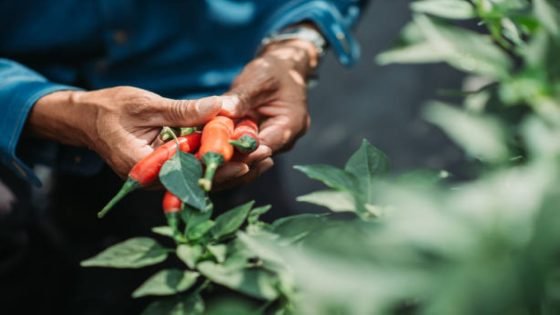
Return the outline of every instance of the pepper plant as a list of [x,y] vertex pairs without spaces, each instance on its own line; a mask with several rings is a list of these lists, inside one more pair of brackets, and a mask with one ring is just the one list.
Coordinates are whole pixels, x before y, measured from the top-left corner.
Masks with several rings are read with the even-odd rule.
[[[178,213],[181,224],[177,224],[177,218],[169,219],[169,226],[155,227],[152,232],[171,239],[174,246],[164,246],[153,238],[145,237],[134,238],[112,246],[96,256],[81,263],[85,267],[128,268],[140,268],[162,263],[171,256],[176,256],[183,264],[179,267],[160,270],[132,293],[132,297],[159,296],[164,298],[149,305],[143,314],[204,314],[205,306],[203,298],[205,291],[211,286],[221,286],[240,293],[250,298],[251,305],[258,305],[256,312],[263,313],[271,310],[290,312],[294,291],[293,281],[283,265],[277,261],[264,259],[260,250],[248,245],[252,237],[265,238],[271,240],[282,240],[283,244],[296,244],[317,229],[323,228],[328,222],[328,216],[307,214],[281,219],[269,225],[258,218],[269,210],[270,206],[254,207],[254,202],[247,203],[213,217],[213,205],[197,182],[202,177],[202,169],[199,161],[193,155],[177,151],[172,159],[165,163],[160,173],[160,180],[167,189],[185,202],[185,210]],[[307,202],[319,202],[324,205],[331,205],[334,211],[351,211],[366,219],[374,216],[374,209],[367,203],[369,187],[374,176],[384,171],[387,163],[384,155],[365,141],[359,151],[351,157],[345,169],[322,165],[299,167],[302,172],[327,184],[332,190],[319,192],[302,197]]]

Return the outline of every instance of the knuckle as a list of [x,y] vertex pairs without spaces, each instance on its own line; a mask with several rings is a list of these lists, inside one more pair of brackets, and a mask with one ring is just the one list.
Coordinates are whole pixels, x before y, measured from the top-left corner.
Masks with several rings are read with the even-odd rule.
[[129,113],[135,116],[139,116],[143,117],[152,114],[156,109],[154,105],[154,100],[151,96],[141,93],[134,93],[136,94],[131,94],[127,96],[127,109]]
[[165,114],[165,118],[171,121],[177,121],[181,120],[186,116],[188,115],[189,109],[190,106],[184,106],[187,101],[177,100],[173,100],[170,104]]

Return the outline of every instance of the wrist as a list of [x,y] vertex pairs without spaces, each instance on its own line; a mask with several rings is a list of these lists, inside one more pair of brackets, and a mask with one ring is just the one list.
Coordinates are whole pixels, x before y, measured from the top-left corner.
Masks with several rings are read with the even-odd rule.
[[85,117],[94,117],[87,113],[88,107],[80,105],[81,96],[87,92],[80,91],[58,91],[44,96],[37,101],[31,111],[26,126],[26,133],[32,136],[55,141],[65,144],[76,146],[87,146],[88,141],[87,126],[92,119],[88,119]]
[[260,54],[261,57],[270,57],[281,60],[287,63],[292,69],[296,70],[305,77],[312,73],[318,66],[321,53],[318,50],[315,45],[307,41],[299,39],[294,39],[278,42],[271,42],[263,47]]

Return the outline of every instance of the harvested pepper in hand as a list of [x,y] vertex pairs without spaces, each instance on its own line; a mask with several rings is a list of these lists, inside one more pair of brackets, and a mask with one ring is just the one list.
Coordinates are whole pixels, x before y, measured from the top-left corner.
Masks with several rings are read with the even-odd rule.
[[201,145],[198,155],[206,167],[204,175],[199,181],[199,183],[204,190],[210,191],[212,186],[212,181],[217,169],[225,162],[230,161],[233,155],[234,149],[232,145],[229,142],[233,134],[234,124],[231,118],[221,116],[217,116],[208,123],[205,126],[202,132]]
[[246,118],[238,122],[234,130],[232,138],[230,142],[239,152],[244,154],[248,154],[254,151],[258,148],[259,144],[259,140],[258,135],[259,129],[257,124],[253,120]]
[[173,156],[176,152],[178,146],[180,151],[187,153],[194,153],[200,146],[201,135],[198,133],[191,134],[177,138],[177,141],[170,141],[157,148],[150,154],[140,161],[132,168],[126,181],[120,190],[98,214],[98,217],[101,218],[108,213],[111,208],[128,194],[136,189],[147,186],[155,182],[163,164]]

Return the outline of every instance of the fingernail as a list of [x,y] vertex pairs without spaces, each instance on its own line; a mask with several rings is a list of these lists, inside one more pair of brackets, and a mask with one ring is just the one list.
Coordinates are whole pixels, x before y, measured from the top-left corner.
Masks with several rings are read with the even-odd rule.
[[222,104],[219,102],[219,98],[215,96],[211,97],[204,98],[198,101],[196,107],[197,105],[197,110],[200,115],[205,116],[211,115],[216,113],[222,108]]
[[229,113],[235,113],[236,107],[238,106],[239,102],[240,101],[238,96],[234,95],[230,96],[223,96],[222,99],[222,109],[228,112]]
[[230,178],[234,178],[242,176],[249,172],[249,168],[246,164],[242,163],[238,163],[234,165],[233,165],[228,166],[230,167],[224,168],[224,172],[222,175],[225,177]]

